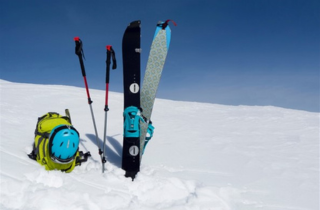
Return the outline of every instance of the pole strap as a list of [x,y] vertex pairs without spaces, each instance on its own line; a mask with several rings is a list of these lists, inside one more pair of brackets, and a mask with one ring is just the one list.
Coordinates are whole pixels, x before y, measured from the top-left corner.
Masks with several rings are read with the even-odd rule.
[[106,70],[107,74],[106,75],[106,83],[109,83],[110,68],[111,60],[112,57],[112,64],[113,62],[112,68],[113,70],[117,68],[117,64],[115,55],[115,51],[113,49],[111,45],[107,45],[106,47],[107,51],[107,56],[106,65],[107,63],[106,68],[107,68]]
[[106,68],[106,90],[105,105],[105,109],[103,110],[107,111],[109,110],[108,105],[108,95],[109,87],[110,73],[110,69],[111,59],[112,57],[112,64],[113,62],[112,68],[113,70],[117,68],[117,64],[115,55],[115,51],[113,49],[111,45],[107,45],[106,47],[107,51]]
[[74,40],[76,44],[75,53],[75,54],[84,58],[85,59],[83,48],[83,46],[82,48],[83,44],[80,38],[78,37],[74,37]]
[[157,27],[158,26],[161,26],[164,31],[168,25],[168,24],[170,21],[175,25],[173,26],[177,26],[177,24],[175,23],[176,22],[170,19],[167,20],[163,23],[158,23]]
[[79,58],[79,60],[80,64],[83,77],[87,76],[86,75],[85,69],[83,61],[83,59],[85,59],[83,48],[83,44],[80,38],[79,37],[75,37],[74,40],[76,45],[75,49],[75,53]]

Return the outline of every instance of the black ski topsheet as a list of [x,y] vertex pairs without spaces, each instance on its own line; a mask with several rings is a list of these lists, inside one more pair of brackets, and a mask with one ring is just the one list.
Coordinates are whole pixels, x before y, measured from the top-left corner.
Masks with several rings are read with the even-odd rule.
[[[140,51],[141,53],[140,44],[140,34],[141,30],[140,25],[141,21],[133,21],[127,28],[124,34],[122,42],[123,69],[124,93],[124,110],[129,107],[135,107],[140,108]],[[140,171],[140,157],[139,153],[140,145],[140,140],[139,136],[135,137],[130,136],[126,135],[126,130],[124,129],[123,151],[122,160],[122,167],[126,172],[125,176],[134,179],[136,174]]]

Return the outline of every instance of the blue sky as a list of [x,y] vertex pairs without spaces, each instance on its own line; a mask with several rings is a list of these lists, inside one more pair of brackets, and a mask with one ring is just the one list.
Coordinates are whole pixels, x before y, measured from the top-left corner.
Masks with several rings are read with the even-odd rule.
[[127,25],[133,20],[142,20],[142,52],[141,59],[142,73],[144,72],[156,24],[160,20],[172,19],[179,25],[175,27],[171,24],[172,34],[171,44],[158,93],[158,98],[215,103],[229,105],[268,105],[319,112],[320,30],[320,2],[315,0],[226,0],[222,1],[208,0],[183,0],[89,1],[69,1],[57,0],[53,1],[33,0],[28,1],[0,0],[0,78],[14,82],[20,82],[46,84],[58,84],[84,87],[78,59],[74,52],[74,45],[73,37],[78,36],[83,40],[86,59],[85,63],[89,88],[105,89],[105,45],[112,45],[116,53],[118,69],[111,72],[110,91],[122,92],[122,59],[121,46],[123,33]]

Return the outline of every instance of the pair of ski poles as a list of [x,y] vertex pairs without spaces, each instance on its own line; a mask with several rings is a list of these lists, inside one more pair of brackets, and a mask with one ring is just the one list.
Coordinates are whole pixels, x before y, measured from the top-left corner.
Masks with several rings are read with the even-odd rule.
[[84,58],[83,47],[81,39],[79,37],[75,37],[74,40],[76,45],[75,50],[75,54],[78,56],[82,73],[84,80],[87,96],[92,118],[94,129],[95,130],[96,142],[98,147],[98,151],[101,158],[102,166],[102,173],[104,173],[106,160],[105,155],[105,147],[107,132],[107,114],[109,110],[108,103],[109,82],[110,78],[110,72],[111,56],[112,58],[112,62],[113,64],[112,69],[116,69],[117,65],[116,62],[115,53],[111,45],[107,45],[106,47],[107,51],[106,68],[106,88],[105,103],[105,107],[104,109],[105,113],[104,132],[104,136],[103,145],[100,144],[96,125],[93,110],[91,105],[93,101],[91,99],[88,86],[84,64],[83,59]]

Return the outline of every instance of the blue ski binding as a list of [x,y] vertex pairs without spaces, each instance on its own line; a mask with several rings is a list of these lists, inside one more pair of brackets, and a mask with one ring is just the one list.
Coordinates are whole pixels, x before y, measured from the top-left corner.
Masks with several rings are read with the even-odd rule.
[[144,121],[141,115],[141,114],[140,110],[136,107],[132,106],[125,108],[123,115],[124,115],[125,122],[124,120],[124,137],[139,137],[140,135],[140,129],[139,122],[140,120]]
[[[137,107],[133,106],[132,106],[125,108],[123,115],[125,120],[124,121],[124,137],[139,137],[140,135],[140,121],[145,122],[145,121],[142,116],[140,111]],[[151,120],[148,125],[147,133],[143,150],[142,154],[144,153],[147,143],[150,141],[153,136],[154,130],[154,125],[153,127]]]
[[148,125],[147,134],[145,140],[145,142],[142,153],[143,155],[147,144],[151,139],[153,137],[154,129],[155,129],[154,126],[153,127],[151,120]]

